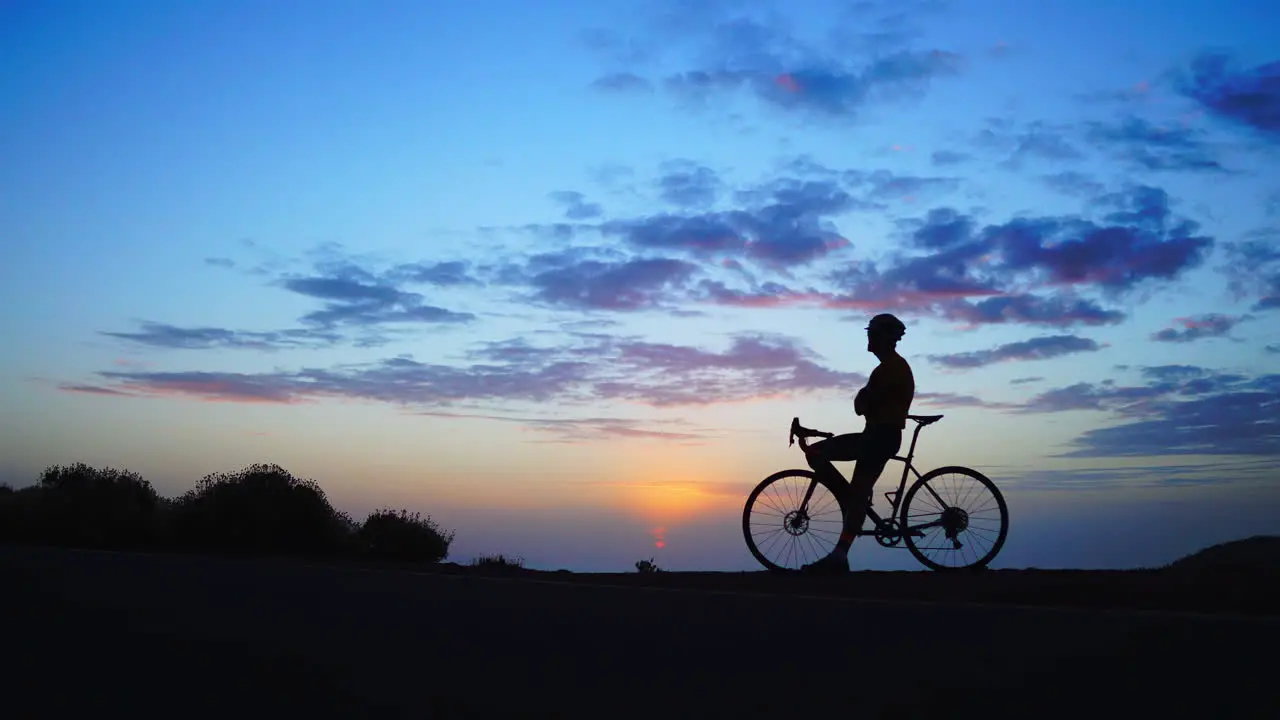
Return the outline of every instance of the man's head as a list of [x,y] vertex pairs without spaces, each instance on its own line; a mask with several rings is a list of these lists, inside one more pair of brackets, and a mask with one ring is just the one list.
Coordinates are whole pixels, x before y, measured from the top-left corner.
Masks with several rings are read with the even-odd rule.
[[868,340],[867,350],[878,355],[882,352],[894,349],[897,343],[905,333],[906,327],[897,317],[888,313],[883,313],[875,316],[871,319],[866,328]]

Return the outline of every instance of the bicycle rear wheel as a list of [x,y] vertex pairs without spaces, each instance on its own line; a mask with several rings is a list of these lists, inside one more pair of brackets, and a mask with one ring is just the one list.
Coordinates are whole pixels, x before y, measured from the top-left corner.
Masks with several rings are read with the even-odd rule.
[[[920,477],[907,491],[900,511],[906,545],[914,557],[928,568],[941,571],[984,568],[993,560],[1004,544],[1008,529],[1008,511],[1004,498],[993,482],[977,470],[958,466],[949,466],[933,470]],[[908,530],[915,528],[924,535],[918,537]]]
[[[843,527],[844,510],[840,502],[841,492],[809,470],[784,470],[769,476],[759,483],[748,496],[743,513],[743,532],[749,550],[762,565],[771,571],[794,571],[806,564],[825,557],[833,551]],[[813,490],[807,503],[803,502],[812,484]]]

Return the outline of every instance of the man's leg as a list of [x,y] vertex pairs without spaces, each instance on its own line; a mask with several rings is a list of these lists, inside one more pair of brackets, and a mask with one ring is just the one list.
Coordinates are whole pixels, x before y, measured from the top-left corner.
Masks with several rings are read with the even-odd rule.
[[[853,498],[849,491],[850,487],[831,462],[836,461],[845,462],[858,460],[862,437],[861,433],[849,433],[823,440],[808,447],[806,458],[809,465],[815,472],[830,478],[834,487],[846,494],[840,500],[846,511],[842,525],[842,531],[834,549],[829,557],[847,566],[846,556],[865,516],[865,507],[858,509],[858,502],[849,503]],[[853,524],[854,514],[858,515],[857,523]]]
[[849,515],[846,519],[846,534],[851,527],[855,532],[860,531],[865,520],[874,486],[888,462],[899,451],[901,444],[901,434],[895,431],[878,431],[863,435],[860,447],[860,455],[851,478],[848,490],[848,501]]
[[847,501],[848,515],[845,521],[845,531],[840,538],[843,543],[845,539],[844,535],[849,535],[849,544],[854,537],[850,531],[860,531],[865,520],[873,489],[889,458],[877,453],[866,452],[856,465],[847,492]]

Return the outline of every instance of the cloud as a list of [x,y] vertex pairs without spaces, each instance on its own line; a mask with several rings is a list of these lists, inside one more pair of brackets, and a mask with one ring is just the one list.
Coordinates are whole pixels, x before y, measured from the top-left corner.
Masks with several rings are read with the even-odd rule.
[[[372,271],[344,252],[340,246],[325,244],[311,252],[311,272],[277,274],[278,268],[292,264],[276,259],[267,265],[247,271],[250,275],[275,274],[269,285],[322,303],[320,309],[306,313],[298,320],[305,327],[262,331],[207,327],[185,327],[145,320],[137,332],[102,331],[103,335],[142,345],[174,349],[240,349],[263,350],[326,348],[348,342],[362,348],[385,344],[395,329],[426,325],[467,324],[476,319],[473,313],[454,311],[426,303],[423,295],[405,290],[404,285],[430,285],[440,288],[482,285],[471,273],[469,264],[461,261],[404,262],[380,273]],[[256,243],[245,241],[246,247],[257,248]],[[216,263],[230,268],[236,264]]]
[[852,188],[865,188],[867,200],[882,201],[906,199],[913,200],[922,195],[937,194],[957,189],[960,184],[959,178],[898,175],[886,170],[879,170],[869,173],[847,172],[844,176]]
[[1039,376],[1029,376],[1025,377],[1015,378],[1009,381],[1013,385],[1018,385],[1039,382],[1044,380],[1046,378]]
[[715,435],[709,430],[703,429],[685,430],[656,429],[669,424],[686,425],[683,421],[643,420],[603,417],[561,418],[520,417],[504,415],[460,413],[441,411],[422,411],[418,415],[455,420],[476,420],[515,423],[531,431],[553,435],[556,439],[542,442],[559,442],[568,444],[619,439],[634,439],[657,440],[685,445],[698,444]]
[[931,362],[953,369],[969,369],[1002,362],[1036,360],[1048,359],[1076,353],[1097,351],[1103,347],[1093,340],[1072,335],[1040,336],[1029,340],[1004,344],[988,350],[928,356]]
[[1265,377],[1235,392],[1227,392],[1179,401],[1159,403],[1137,422],[1087,431],[1073,442],[1076,447],[1066,457],[1091,457],[1193,454],[1202,455],[1280,455],[1280,427],[1274,419],[1280,399],[1280,376]]
[[972,159],[972,155],[964,152],[943,150],[941,151],[934,151],[931,155],[931,161],[934,166],[941,167],[948,167],[962,164]]
[[[667,56],[661,65],[685,67],[661,78],[660,83],[667,92],[688,105],[703,105],[716,96],[744,93],[777,110],[820,118],[845,120],[856,117],[870,102],[899,100],[924,94],[933,80],[958,74],[963,64],[959,55],[941,50],[919,50],[906,46],[911,34],[903,32],[900,19],[869,33],[865,31],[866,11],[828,18],[825,24],[830,29],[826,42],[812,41],[790,31],[780,14],[763,18],[730,12],[723,6],[687,4],[661,12],[624,41],[615,33],[594,32],[593,47],[612,56],[614,63],[628,55],[632,65]],[[593,83],[601,90],[640,90],[650,82],[628,71],[606,74]],[[644,51],[633,50],[637,43]]]
[[217,257],[219,258],[205,258],[204,263],[211,266],[229,269],[236,267],[235,261],[229,258]]
[[323,308],[304,315],[302,322],[327,329],[343,326],[371,326],[395,323],[420,323],[431,324],[466,323],[475,319],[474,314],[454,311],[423,303],[423,295],[403,291],[388,283],[377,281],[371,282],[345,275],[286,278],[280,282],[281,286],[294,293],[325,301]]
[[1094,145],[1109,149],[1120,159],[1134,166],[1149,170],[1225,172],[1226,170],[1213,156],[1203,130],[1173,126],[1156,126],[1141,118],[1130,116],[1115,124],[1090,123],[1086,136]]
[[854,118],[867,102],[877,99],[892,99],[923,94],[931,80],[959,74],[962,62],[959,54],[937,50],[921,52],[903,50],[856,67],[832,58],[818,59],[772,75],[761,73],[723,77],[722,84],[729,86],[748,85],[756,96],[768,104],[789,111],[804,111],[815,115],[836,118]]
[[148,346],[175,349],[245,349],[268,350],[329,347],[339,342],[341,338],[338,334],[309,329],[296,329],[276,331],[240,331],[208,327],[183,328],[162,323],[143,321],[140,332],[101,332],[101,334]]
[[565,207],[565,217],[572,220],[579,220],[595,218],[604,214],[600,204],[586,202],[583,194],[576,191],[558,191],[550,194],[552,199]]
[[1177,83],[1178,91],[1211,114],[1226,121],[1252,130],[1273,141],[1280,138],[1280,62],[1273,62],[1251,68],[1242,69],[1234,59],[1222,52],[1205,52],[1195,58],[1187,71],[1181,73]]
[[1181,330],[1176,327],[1166,328],[1152,334],[1151,339],[1155,341],[1164,342],[1184,343],[1206,338],[1227,336],[1232,329],[1248,316],[1241,317],[1231,316],[1215,313],[1211,313],[1192,317],[1175,318],[1174,322],[1181,326]]
[[554,402],[567,405],[620,400],[658,407],[704,405],[835,390],[846,394],[865,383],[865,375],[831,369],[796,341],[782,336],[753,334],[735,336],[722,351],[598,335],[583,335],[565,345],[538,347],[521,340],[486,344],[473,351],[470,365],[445,365],[419,362],[404,356],[363,364],[260,373],[106,371],[96,374],[108,384],[79,384],[71,387],[95,387],[103,393],[120,393],[146,397],[178,396],[207,401],[286,403],[314,402],[330,398],[353,399],[427,408],[467,403]]
[[1228,455],[1236,454],[1273,456],[1280,453],[1280,428],[1274,418],[1280,406],[1280,375],[1273,374],[1250,377],[1187,365],[1169,365],[1143,367],[1144,385],[1121,386],[1109,382],[1076,384],[1047,391],[1026,401],[1018,412],[1042,413],[1075,410],[1095,410],[1115,413],[1122,423],[1091,430],[1072,440],[1073,448],[1064,457],[1128,457],[1183,454]]
[[1252,234],[1250,239],[1223,244],[1228,263],[1222,269],[1229,278],[1228,289],[1239,299],[1252,297],[1255,301],[1250,309],[1256,312],[1280,309],[1280,231],[1268,230]]
[[130,397],[132,393],[120,390],[95,385],[81,384],[63,384],[58,387],[63,391],[82,394],[124,397]]
[[[863,205],[835,182],[783,178],[768,184],[737,193],[736,197],[747,209],[679,214],[666,213],[603,222],[598,229],[605,237],[619,237],[638,250],[677,251],[705,259],[715,256],[748,258],[774,268],[806,264],[849,245],[827,218]],[[699,193],[705,185],[678,185],[680,195],[687,200]]]
[[178,396],[214,402],[265,403],[275,404],[300,402],[304,399],[287,376],[279,374],[251,374],[190,371],[185,372],[105,371],[97,374],[103,378],[117,383],[115,388],[99,388],[99,392],[106,390],[116,394],[144,397]]
[[1041,180],[1050,188],[1064,194],[1092,198],[1101,195],[1104,191],[1104,185],[1090,176],[1076,171],[1062,171],[1060,172],[1039,176]]
[[1023,167],[1028,161],[1046,160],[1058,163],[1080,160],[1085,156],[1068,139],[1070,131],[1069,127],[1037,121],[1029,123],[1018,129],[1012,121],[1000,118],[991,118],[973,139],[972,144],[979,149],[1004,153],[1007,157],[999,164],[1004,167],[1014,169]]
[[1207,486],[1236,481],[1245,478],[1267,479],[1275,461],[1270,459],[1247,459],[1231,460],[1220,458],[1208,463],[1189,463],[1060,470],[1034,469],[1022,472],[1004,474],[1003,481],[1011,483],[1034,485],[1039,488],[1071,490],[1162,486]]
[[650,81],[631,72],[615,72],[597,78],[590,84],[591,88],[601,92],[622,94],[631,93],[648,93],[653,91],[653,85]]
[[1275,344],[1269,344],[1264,347],[1264,351],[1269,354],[1280,354],[1280,343]]
[[667,258],[640,258],[623,261],[613,262],[594,260],[583,260],[537,272],[528,279],[534,290],[534,300],[549,305],[591,310],[635,311],[669,307],[670,291],[682,288],[698,269],[694,264],[682,260]]
[[914,395],[913,400],[929,406],[942,407],[978,407],[990,409],[1012,409],[1020,407],[1016,404],[984,400],[973,395],[945,392],[918,392]]
[[[1139,186],[1103,198],[1099,203],[1112,210],[1099,223],[1080,217],[1020,217],[998,225],[981,226],[971,217],[948,208],[936,208],[922,218],[899,223],[908,246],[928,251],[928,255],[897,255],[882,273],[872,262],[836,272],[837,283],[853,287],[853,298],[898,295],[900,303],[930,296],[941,315],[972,321],[1036,318],[1052,322],[1065,316],[1100,323],[1118,321],[1118,313],[1103,310],[1090,300],[1068,298],[1080,290],[1095,290],[1116,298],[1153,282],[1173,280],[1202,263],[1214,240],[1197,234],[1197,224],[1171,214],[1168,196],[1159,188]],[[1059,294],[1051,302],[1023,290],[1010,294],[1012,288],[1045,288]],[[970,298],[988,296],[977,304]]]
[[1008,274],[1030,273],[1036,280],[1055,286],[1089,285],[1114,294],[1125,293],[1148,281],[1173,279],[1202,263],[1213,242],[1212,238],[1197,234],[1198,223],[1171,215],[1168,194],[1161,189],[1147,186],[1138,186],[1109,198],[1117,209],[1103,218],[1105,225],[1078,218],[1019,218],[999,226],[984,228],[982,241],[1000,256],[994,272]]
[[714,204],[723,185],[717,173],[712,169],[687,161],[670,161],[663,164],[663,172],[656,182],[662,200],[679,208],[706,208]]
[[464,261],[437,261],[432,262],[402,263],[391,268],[386,275],[387,279],[395,283],[426,284],[443,287],[472,285],[476,286],[484,284],[470,273],[470,264]]
[[1123,312],[1105,309],[1094,301],[1065,295],[1056,295],[1048,297],[1025,293],[986,298],[976,302],[966,300],[958,300],[943,304],[940,315],[947,319],[960,321],[970,325],[995,324],[1022,324],[1052,327],[1067,327],[1075,325],[1097,326],[1118,324],[1126,317]]

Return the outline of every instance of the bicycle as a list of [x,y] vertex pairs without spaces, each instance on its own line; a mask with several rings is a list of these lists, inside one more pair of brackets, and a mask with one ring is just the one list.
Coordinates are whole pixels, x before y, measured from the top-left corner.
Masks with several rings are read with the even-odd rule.
[[[942,419],[944,415],[907,415],[916,425],[906,457],[896,455],[890,459],[905,463],[897,489],[884,493],[891,505],[887,518],[883,518],[874,511],[874,491],[867,498],[867,515],[874,523],[874,529],[858,528],[857,536],[874,536],[882,547],[895,547],[903,542],[915,558],[929,569],[939,571],[986,568],[1002,548],[1008,532],[1008,509],[1002,494],[992,481],[980,472],[963,466],[944,466],[921,475],[912,464],[917,440],[921,429]],[[743,530],[748,548],[759,562],[771,571],[798,570],[806,561],[788,562],[807,549],[816,547],[819,542],[830,539],[830,547],[813,559],[820,559],[830,554],[843,528],[846,484],[842,487],[808,469],[791,469],[777,472],[761,481],[748,496],[743,515]],[[943,478],[949,476],[971,479],[991,494],[998,517],[989,518],[976,515],[991,507],[991,501],[974,511],[959,507],[959,502],[970,498],[971,492],[955,492],[956,505],[946,501],[938,491],[947,489]],[[968,546],[960,541],[963,535],[969,540],[995,537],[990,547],[981,557],[970,548],[969,553],[972,558],[961,565],[947,566],[928,554],[926,550],[949,550],[963,557]],[[767,514],[754,508],[758,500],[771,511],[774,525],[781,518],[781,534],[757,544],[756,538],[765,532],[752,530],[753,513]],[[794,477],[802,480],[802,486],[784,494],[793,501],[803,495],[796,507],[787,510],[781,502],[764,502],[765,492]],[[799,438],[801,449],[807,451],[809,437],[831,438],[835,434],[805,428],[793,417],[788,440],[789,447]],[[836,504],[832,530],[818,527],[824,509],[830,507],[832,501],[814,500],[815,493],[821,488]],[[936,519],[913,525],[908,521],[922,516],[911,511],[913,499],[931,506]],[[789,538],[784,560],[776,562],[766,557],[762,550],[774,548],[782,537]],[[917,479],[903,496],[908,472],[914,473]],[[943,548],[928,546],[940,531]]]

